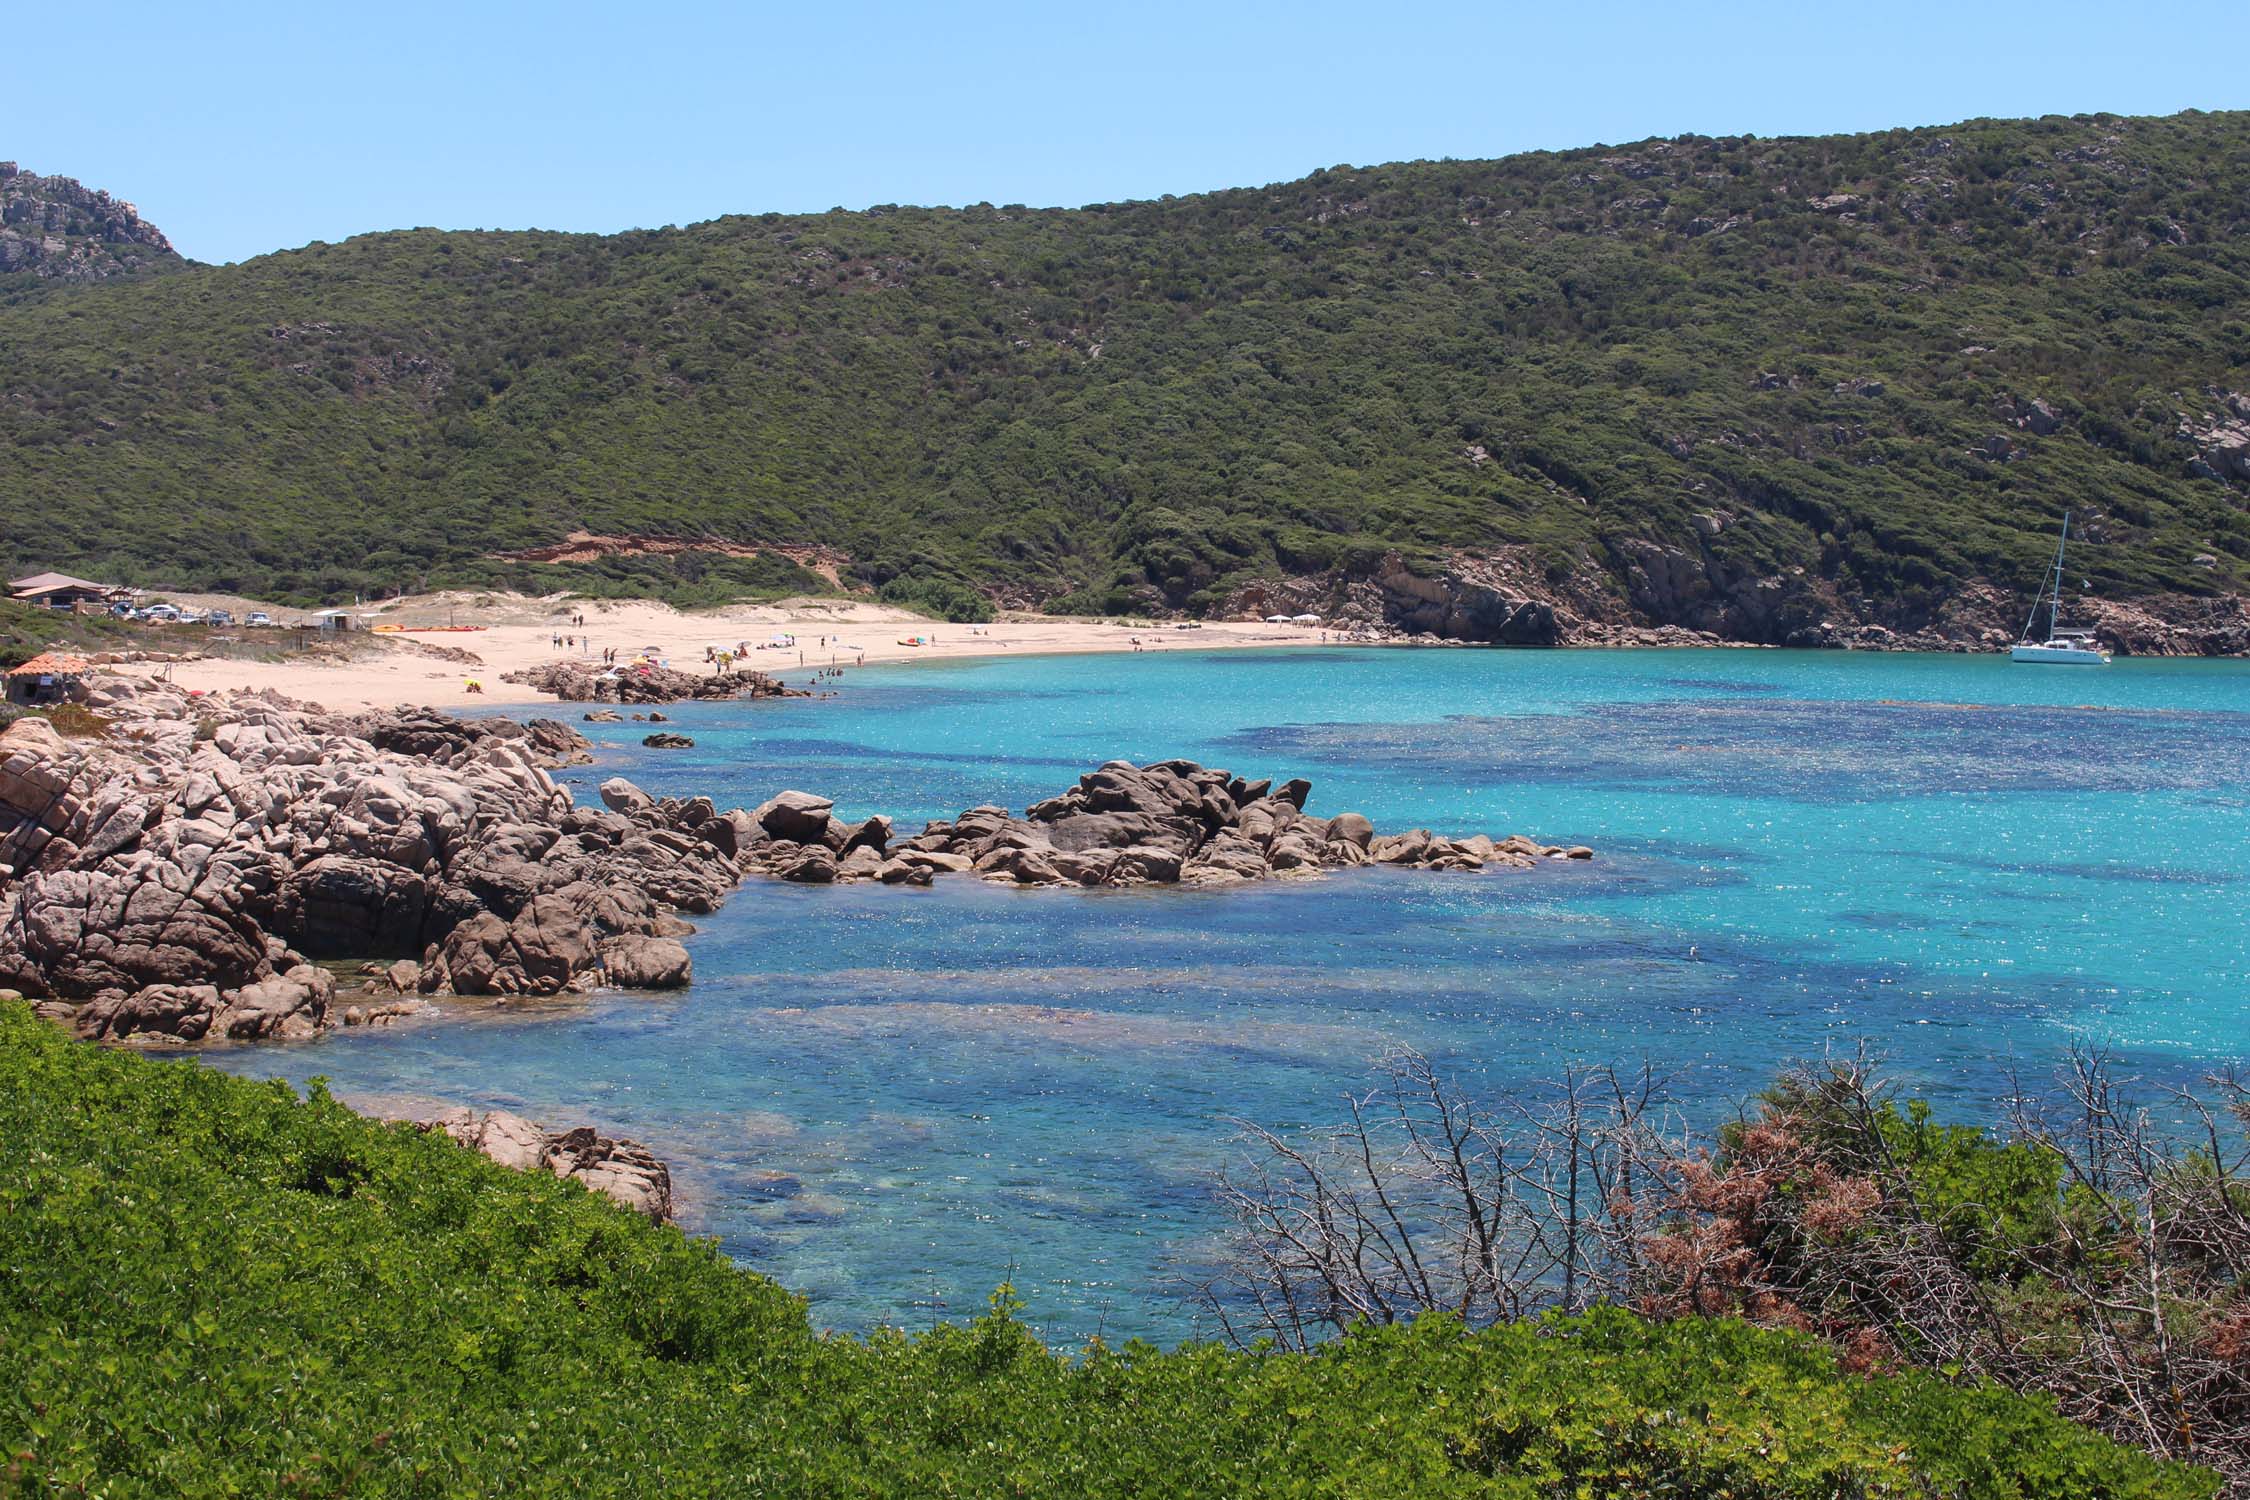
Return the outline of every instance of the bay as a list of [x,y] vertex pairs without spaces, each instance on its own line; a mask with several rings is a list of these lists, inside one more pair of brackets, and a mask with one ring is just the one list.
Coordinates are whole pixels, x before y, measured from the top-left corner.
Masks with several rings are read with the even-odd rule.
[[584,801],[607,775],[746,807],[787,786],[833,795],[845,815],[891,812],[905,829],[985,801],[1021,808],[1106,759],[1192,758],[1254,776],[1308,776],[1314,812],[1365,811],[1379,827],[1527,833],[1600,851],[1594,863],[1488,876],[1376,871],[1222,891],[1017,891],[957,879],[924,891],[748,885],[690,941],[697,982],[679,997],[610,994],[511,1008],[452,1002],[429,1020],[300,1045],[219,1050],[205,1060],[251,1076],[327,1077],[342,1096],[373,1104],[472,1103],[636,1135],[675,1163],[684,1226],[809,1297],[816,1323],[850,1329],[968,1315],[1006,1278],[1049,1338],[1188,1335],[1194,1323],[1165,1287],[1215,1228],[1208,1184],[1238,1118],[1288,1126],[1333,1121],[1386,1047],[1419,1046],[1480,1094],[1536,1093],[1571,1063],[1651,1064],[1691,1118],[1716,1123],[1790,1060],[1867,1047],[1955,1117],[1994,1119],[2018,1076],[2041,1079],[2075,1038],[2114,1047],[2136,1074],[2181,1083],[2250,1052],[2250,663],[2147,660],[2094,669],[2016,666],[1998,658],[1754,651],[1527,652],[1334,649],[1010,658],[851,671],[829,698],[668,709],[694,750],[644,751],[640,725],[595,725],[601,763],[562,774]]

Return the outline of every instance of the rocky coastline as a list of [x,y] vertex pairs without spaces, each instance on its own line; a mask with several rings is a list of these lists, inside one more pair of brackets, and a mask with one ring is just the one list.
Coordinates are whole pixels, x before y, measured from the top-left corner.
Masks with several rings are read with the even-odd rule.
[[[732,863],[708,844],[573,806],[546,771],[588,758],[584,737],[554,721],[461,720],[422,709],[342,716],[266,693],[186,695],[153,685],[98,678],[82,705],[107,727],[97,739],[65,739],[40,717],[21,718],[0,735],[0,984],[31,997],[41,1011],[91,1039],[169,1043],[309,1037],[338,1024],[377,1024],[413,1010],[422,994],[536,995],[602,983],[655,988],[686,984],[690,969],[679,911],[711,911],[738,880]],[[364,990],[339,1004],[338,968]]]
[[[1516,547],[1417,562],[1395,552],[1356,566],[1251,583],[1226,598],[1222,613],[1249,616],[1316,614],[1334,631],[1406,642],[1609,648],[1790,648],[1971,654],[2004,650],[2019,637],[2030,601],[2015,591],[1978,581],[1929,599],[1847,600],[1830,582],[1801,573],[1757,574],[1728,563],[1714,545],[1731,521],[1718,511],[1702,518],[1695,549],[1638,541],[1620,543],[1618,556],[1556,579],[1537,565],[1530,548]],[[2225,657],[2250,655],[2250,599],[2223,591],[2209,595],[2157,594],[2134,599],[2073,601],[2078,615],[2107,649],[2122,656]]]
[[809,690],[789,688],[767,673],[745,669],[700,674],[649,664],[608,668],[581,661],[560,661],[500,674],[503,682],[528,686],[567,702],[596,702],[618,704],[666,704],[678,701],[810,696]]
[[87,1039],[159,1046],[311,1037],[336,1026],[393,1022],[433,996],[538,997],[597,988],[678,989],[693,979],[686,917],[713,912],[748,875],[814,885],[862,880],[916,887],[951,874],[1022,886],[1226,885],[1375,864],[1443,871],[1497,870],[1592,856],[1527,838],[1379,832],[1360,814],[1308,815],[1308,783],[1252,781],[1187,761],[1107,764],[1020,815],[985,805],[898,839],[887,816],[847,822],[826,797],[786,790],[755,809],[718,809],[708,797],[654,799],[621,777],[602,783],[600,807],[579,806],[548,770],[591,760],[589,741],[556,720],[461,719],[419,708],[347,716],[262,691],[190,695],[161,684],[96,677],[80,705],[99,732],[68,739],[43,717],[22,717],[0,734],[0,984]]
[[670,1222],[676,1211],[669,1166],[637,1140],[604,1135],[589,1125],[554,1130],[506,1110],[480,1111],[458,1106],[403,1120],[424,1131],[437,1131],[504,1167],[524,1171],[544,1171],[604,1194],[658,1222]]
[[[789,790],[746,814],[729,813],[734,852],[743,869],[801,883],[873,880],[895,885],[927,885],[940,875],[959,874],[1030,886],[1230,885],[1271,878],[1300,878],[1370,864],[1459,872],[1529,868],[1544,860],[1591,860],[1592,849],[1544,844],[1522,835],[1449,837],[1421,829],[1384,835],[1355,811],[1323,819],[1305,812],[1309,782],[1248,781],[1225,770],[1174,759],[1142,766],[1110,761],[1061,794],[1034,804],[1020,817],[997,805],[978,806],[899,841],[887,816],[853,823],[835,816],[830,799]],[[633,811],[644,795],[621,779],[604,783],[601,794],[614,810]]]

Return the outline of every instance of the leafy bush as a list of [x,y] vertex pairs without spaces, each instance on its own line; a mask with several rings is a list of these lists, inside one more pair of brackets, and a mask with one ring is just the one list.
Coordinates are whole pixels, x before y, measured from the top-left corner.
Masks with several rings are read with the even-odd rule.
[[1844,1374],[1818,1342],[1725,1321],[1647,1324],[1615,1311],[1467,1333],[1444,1317],[1351,1336],[1310,1357],[1092,1344],[1068,1359],[1042,1348],[1002,1288],[988,1317],[921,1335],[815,1336],[799,1301],[698,1242],[542,1174],[512,1174],[435,1136],[363,1120],[326,1096],[83,1046],[9,1002],[0,1007],[0,1485],[19,1492],[169,1495],[1275,1495],[2188,1497],[2211,1493],[2208,1476],[2157,1463],[2061,1421],[2039,1402],[1919,1374],[1871,1379]]
[[2243,1275],[2250,1249],[2250,1084],[2230,1072],[2205,1080],[2211,1098],[2169,1089],[2147,1103],[2103,1055],[2074,1050],[2051,1092],[2023,1090],[2011,1102],[2006,1136],[1941,1124],[1863,1062],[1798,1068],[1767,1094],[1754,1114],[1727,1132],[1719,1155],[1676,1160],[1655,1170],[1667,1186],[1641,1220],[1658,1231],[1641,1242],[1639,1306],[1648,1313],[1732,1313],[1775,1326],[1817,1328],[1865,1368],[1905,1362],[1984,1377],[2055,1402],[2061,1412],[2151,1451],[2213,1466],[2239,1495],[2250,1494],[2250,1304]]
[[134,627],[107,615],[77,615],[0,598],[0,668],[14,667],[48,650],[107,649],[125,642],[135,634]]
[[995,618],[991,601],[970,587],[952,580],[932,577],[912,577],[891,580],[878,590],[878,597],[887,603],[911,609],[954,623],[983,623]]

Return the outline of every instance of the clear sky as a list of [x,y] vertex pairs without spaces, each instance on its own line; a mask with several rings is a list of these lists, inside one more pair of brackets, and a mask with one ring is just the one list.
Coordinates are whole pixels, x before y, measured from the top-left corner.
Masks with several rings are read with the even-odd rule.
[[605,231],[747,213],[906,203],[1074,204],[1282,181],[1328,164],[1484,156],[1686,133],[1822,134],[2004,115],[2250,107],[2250,2],[1893,3],[1606,4],[1077,4],[711,3],[429,4],[411,0],[109,4],[19,6],[0,28],[0,156],[130,198],[192,258],[221,261],[397,226],[534,227]]

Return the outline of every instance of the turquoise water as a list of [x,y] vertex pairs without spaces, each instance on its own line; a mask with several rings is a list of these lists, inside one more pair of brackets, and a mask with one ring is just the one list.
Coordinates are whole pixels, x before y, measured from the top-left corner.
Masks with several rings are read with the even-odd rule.
[[1230,1116],[1281,1124],[1331,1121],[1386,1045],[1419,1045],[1482,1091],[1537,1089],[1568,1061],[1653,1063],[1691,1115],[1714,1121],[1786,1061],[1868,1043],[1954,1114],[1991,1118],[2016,1071],[2040,1078],[2075,1036],[2112,1042],[2142,1075],[2181,1081],[2250,1052],[2250,664],[2121,661],[2105,669],[2032,668],[1989,658],[1765,652],[1304,651],[1039,658],[858,670],[828,700],[682,706],[694,751],[644,752],[638,725],[601,726],[603,764],[565,774],[585,800],[606,775],[748,805],[792,785],[914,822],[987,801],[1022,807],[1105,759],[1187,756],[1256,776],[1308,775],[1315,813],[1362,809],[1381,826],[1526,833],[1601,850],[1595,863],[1484,877],[1380,871],[1226,891],[1026,892],[955,880],[926,891],[749,885],[691,941],[698,982],[682,997],[608,995],[510,1011],[459,1003],[425,1023],[211,1057],[239,1073],[328,1078],[347,1097],[473,1102],[638,1135],[676,1163],[686,1226],[810,1297],[817,1322],[850,1329],[967,1314],[1010,1275],[1051,1338],[1191,1331],[1164,1284],[1210,1234],[1209,1172],[1229,1154]]

